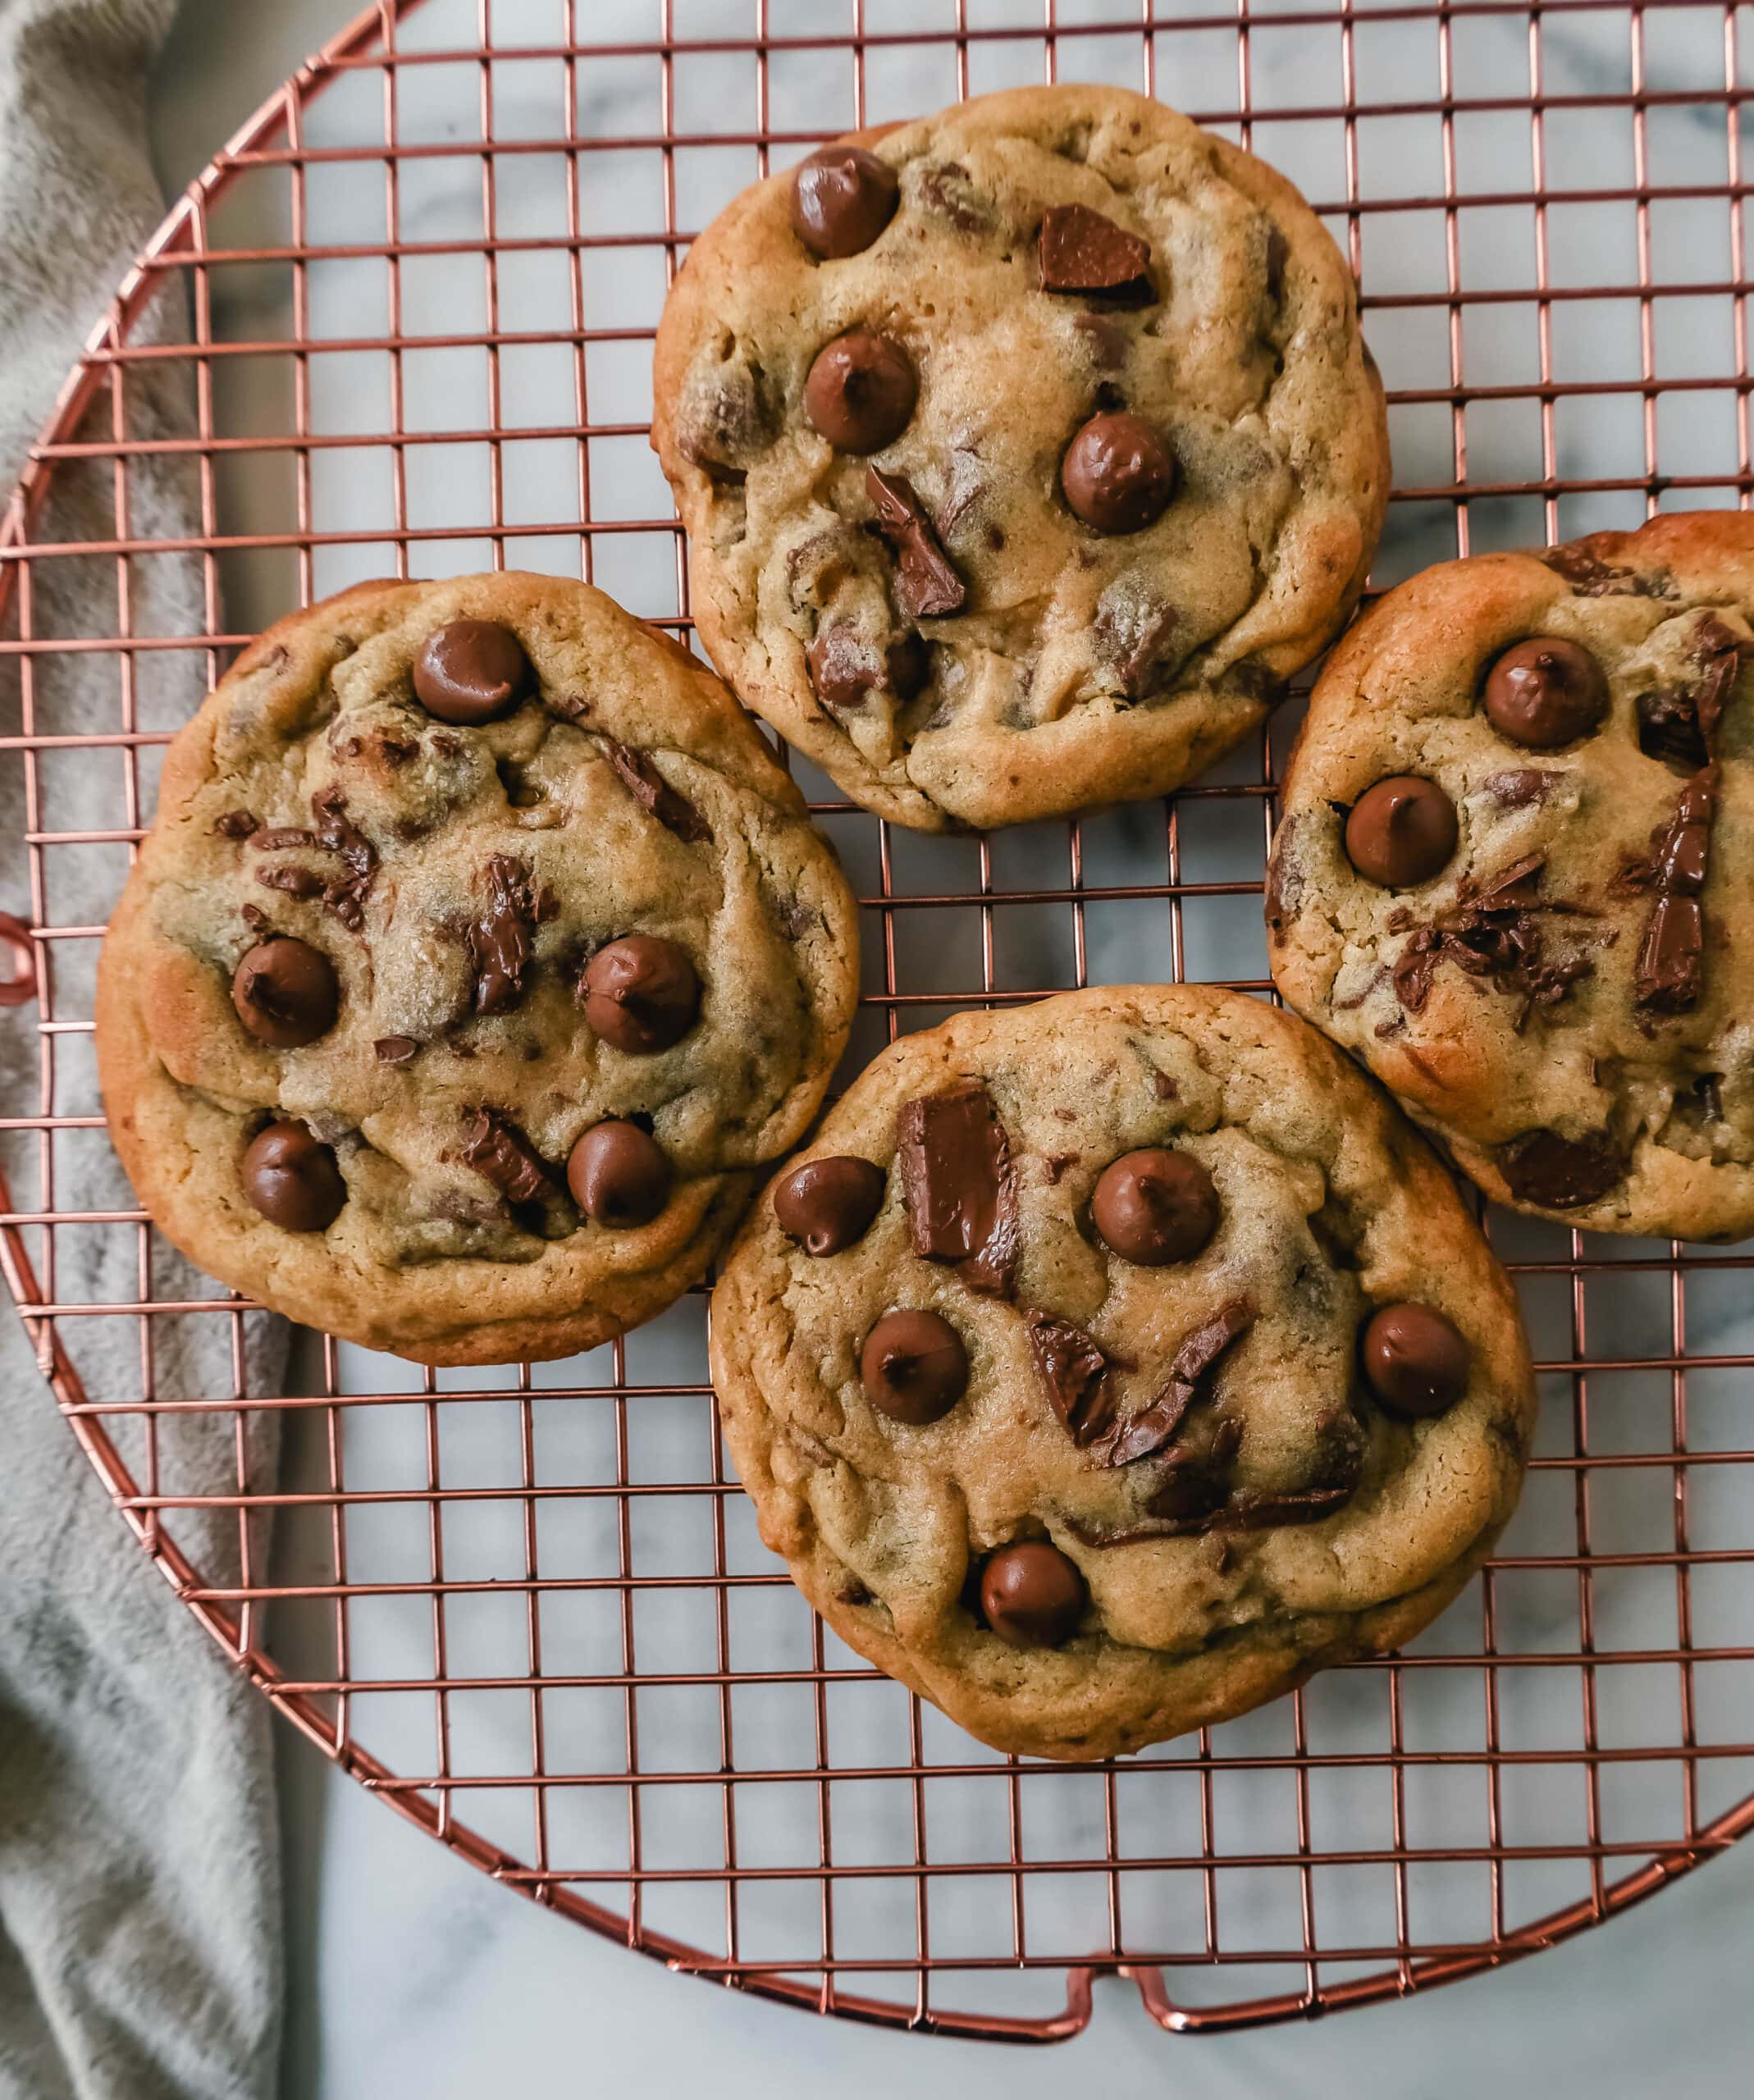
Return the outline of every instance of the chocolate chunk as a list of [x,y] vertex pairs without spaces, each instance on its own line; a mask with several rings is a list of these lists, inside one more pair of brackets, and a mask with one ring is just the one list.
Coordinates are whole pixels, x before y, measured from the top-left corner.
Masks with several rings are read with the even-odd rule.
[[1116,1403],[1109,1386],[1110,1360],[1099,1345],[1076,1326],[1033,1308],[1025,1315],[1032,1354],[1057,1418],[1079,1448],[1085,1448],[1104,1433],[1112,1422]]
[[510,711],[526,696],[533,682],[533,672],[520,641],[508,628],[494,622],[460,619],[428,636],[415,660],[413,673],[413,692],[429,714],[446,723],[469,727],[489,723]]
[[1736,637],[1715,618],[1706,618],[1695,632],[1692,647],[1702,666],[1697,678],[1689,684],[1662,688],[1640,695],[1635,703],[1640,747],[1644,752],[1683,771],[1693,772],[1710,762],[1715,751],[1723,710],[1733,692],[1744,651]]
[[1515,645],[1496,658],[1486,677],[1484,711],[1500,734],[1528,749],[1551,750],[1587,735],[1601,725],[1609,705],[1608,682],[1597,660],[1576,643],[1558,637],[1537,635]]
[[1513,769],[1494,774],[1482,782],[1482,792],[1503,808],[1522,808],[1544,803],[1562,784],[1566,776],[1561,773],[1532,769]]
[[898,1156],[914,1252],[923,1258],[955,1263],[964,1282],[977,1291],[1008,1295],[1017,1258],[1020,1232],[1015,1171],[1007,1135],[989,1092],[979,1080],[966,1080],[944,1093],[905,1103],[899,1121]]
[[465,938],[477,976],[472,1002],[477,1015],[506,1012],[517,1006],[523,996],[525,975],[533,956],[532,933],[537,920],[537,904],[528,870],[514,856],[491,855],[483,870],[479,887],[484,893],[477,917],[468,927]]
[[1455,853],[1459,837],[1457,815],[1450,797],[1434,782],[1418,776],[1401,775],[1380,779],[1359,798],[1346,819],[1345,847],[1353,866],[1368,879],[1386,888],[1407,888],[1419,885],[1439,873]]
[[601,739],[606,757],[631,795],[658,821],[687,843],[710,842],[714,836],[709,824],[691,802],[665,780],[648,756],[605,736]]
[[806,416],[816,431],[839,450],[860,455],[878,452],[902,434],[912,416],[917,397],[917,378],[907,351],[890,337],[857,329],[832,340],[815,356],[806,380],[803,399]]
[[1153,678],[1181,623],[1176,609],[1137,591],[1110,587],[1099,601],[1093,628],[1099,656],[1117,671],[1123,692],[1132,701],[1145,697],[1152,687]]
[[910,632],[894,637],[881,652],[847,622],[824,622],[805,653],[813,689],[825,708],[835,716],[858,713],[873,691],[887,689],[902,700],[912,698],[925,681],[925,647],[917,635]]
[[379,1061],[394,1066],[407,1064],[416,1056],[421,1046],[416,1039],[404,1035],[392,1035],[374,1041],[374,1054]]
[[902,476],[887,474],[870,464],[866,470],[866,490],[876,510],[879,529],[897,550],[896,602],[908,619],[945,616],[962,611],[967,595],[963,581],[943,550],[926,512],[911,482]]
[[1418,1303],[1400,1302],[1380,1308],[1364,1326],[1360,1343],[1361,1365],[1370,1390],[1389,1413],[1405,1420],[1428,1418],[1444,1413],[1466,1390],[1471,1363],[1470,1346],[1451,1321],[1436,1308]]
[[951,162],[925,167],[918,180],[922,206],[945,219],[957,231],[971,236],[991,232],[997,224],[992,202],[975,187],[967,169],[959,162]]
[[1101,213],[1080,204],[1049,207],[1044,219],[1038,239],[1039,281],[1042,290],[1053,293],[1103,293],[1127,302],[1148,300],[1153,295],[1149,270],[1151,245]]
[[861,1349],[860,1361],[861,1382],[871,1407],[890,1420],[911,1427],[930,1426],[951,1410],[967,1389],[968,1364],[966,1347],[954,1327],[936,1312],[916,1308],[899,1308],[886,1313],[874,1325]]
[[514,1124],[496,1110],[482,1107],[473,1112],[459,1157],[488,1181],[511,1203],[526,1203],[550,1194],[553,1185],[548,1167]]
[[1263,911],[1267,925],[1277,934],[1300,909],[1303,888],[1303,877],[1291,852],[1291,842],[1300,819],[1296,814],[1285,815],[1275,829],[1263,892]]
[[261,885],[302,900],[321,897],[325,887],[322,878],[310,870],[294,865],[277,865],[272,867],[258,867],[255,871],[255,881]]
[[245,1029],[260,1042],[278,1049],[300,1048],[317,1040],[334,1025],[339,1009],[340,989],[334,970],[326,956],[299,938],[273,935],[252,947],[238,963],[231,981],[231,1001]]
[[784,407],[779,390],[762,365],[751,357],[725,356],[722,361],[698,364],[687,377],[674,413],[678,448],[690,462],[702,469],[712,481],[726,487],[741,485],[761,454],[771,445],[781,427]]
[[870,1161],[853,1156],[831,1156],[806,1161],[775,1185],[773,1199],[774,1214],[782,1230],[811,1256],[820,1258],[836,1253],[856,1243],[870,1228],[884,1202],[887,1178],[882,1168]]
[[1704,983],[1705,920],[1700,896],[1708,873],[1711,833],[1718,805],[1718,769],[1711,765],[1696,775],[1682,790],[1671,819],[1653,835],[1649,884],[1656,892],[1633,972],[1638,1005],[1647,1010],[1671,1015],[1690,1011],[1697,1003]]
[[308,827],[276,827],[257,831],[253,842],[254,851],[273,851],[314,847],[317,842],[315,833]]
[[605,1041],[628,1055],[647,1056],[674,1046],[692,1026],[698,1013],[701,990],[699,978],[687,952],[674,941],[658,936],[634,934],[608,943],[592,957],[581,979],[580,993],[587,1024]]
[[865,250],[876,240],[895,213],[899,199],[899,180],[896,171],[877,156],[858,146],[841,141],[820,148],[801,162],[793,176],[790,203],[791,222],[800,240],[811,252],[823,259],[842,259]]
[[240,1176],[249,1203],[269,1222],[290,1231],[305,1233],[325,1231],[345,1207],[348,1194],[332,1149],[321,1144],[303,1123],[278,1120],[266,1125],[249,1144],[244,1155]]
[[1192,1154],[1162,1148],[1145,1148],[1126,1153],[1112,1162],[1098,1179],[1092,1200],[1092,1220],[1100,1237],[1113,1252],[1136,1265],[1155,1267],[1190,1260],[1207,1246],[1217,1228],[1221,1205],[1209,1172]]
[[1606,547],[1622,536],[1606,532],[1542,551],[1539,557],[1546,566],[1565,580],[1576,596],[1598,596],[1620,593],[1660,599],[1674,596],[1673,580],[1665,571],[1642,573],[1627,566],[1610,564],[1603,558]]
[[1545,858],[1532,854],[1519,860],[1482,884],[1464,880],[1456,903],[1427,927],[1414,929],[1391,973],[1397,998],[1407,1011],[1419,1012],[1427,1000],[1437,965],[1447,956],[1474,979],[1487,979],[1503,993],[1519,997],[1523,1003],[1514,1025],[1520,1033],[1534,1007],[1554,1005],[1566,995],[1574,984],[1593,974],[1593,963],[1583,953],[1550,954],[1541,915],[1575,914],[1580,907],[1541,895]]
[[217,834],[235,840],[243,840],[259,829],[259,819],[248,810],[240,808],[223,813],[215,819],[212,829]]
[[1626,1156],[1606,1130],[1592,1133],[1579,1139],[1568,1139],[1549,1128],[1527,1132],[1500,1149],[1500,1167],[1514,1200],[1561,1211],[1597,1202],[1624,1179],[1628,1165]]
[[359,931],[363,923],[363,907],[375,879],[378,858],[375,847],[346,815],[346,800],[341,790],[332,785],[317,792],[312,797],[317,844],[340,857],[349,871],[345,877],[325,883],[322,892],[324,907],[351,931]]
[[1098,1446],[1099,1462],[1107,1468],[1120,1468],[1162,1452],[1173,1441],[1184,1415],[1201,1395],[1202,1382],[1232,1343],[1252,1325],[1256,1316],[1253,1304],[1240,1298],[1224,1305],[1213,1317],[1184,1337],[1172,1363],[1167,1382],[1155,1399],[1115,1425]]
[[1088,1604],[1088,1591],[1076,1564],[1049,1542],[1024,1541],[1003,1547],[989,1557],[980,1573],[980,1598],[982,1614],[990,1630],[1009,1646],[1021,1649],[1059,1648],[1075,1635]]
[[1167,507],[1176,484],[1176,463],[1167,446],[1155,428],[1139,417],[1122,410],[1094,415],[1076,433],[1062,461],[1060,480],[1066,501],[1076,516],[1103,536],[1130,535],[1147,528]]
[[567,1165],[567,1185],[585,1216],[610,1230],[642,1226],[660,1214],[669,1199],[672,1175],[669,1161],[654,1139],[631,1121],[609,1120],[592,1126],[573,1144]]

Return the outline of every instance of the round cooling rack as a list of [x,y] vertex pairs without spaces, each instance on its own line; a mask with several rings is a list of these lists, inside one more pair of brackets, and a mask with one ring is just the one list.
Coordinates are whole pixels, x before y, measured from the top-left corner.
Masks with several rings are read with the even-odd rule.
[[[690,235],[749,180],[832,134],[1044,75],[1140,84],[1258,151],[1300,183],[1349,250],[1387,387],[1399,479],[1376,586],[1455,552],[1558,539],[1669,508],[1750,501],[1743,39],[1733,7],[1551,4],[1143,6],[1098,0],[385,0],[284,87],[171,212],[89,344],[12,505],[0,551],[12,700],[0,762],[21,769],[29,829],[0,853],[0,877],[27,911],[0,929],[31,1066],[1,1121],[0,1256],[62,1411],[141,1543],[200,1621],[285,1717],[402,1814],[525,1896],[681,1969],[824,2012],[967,2034],[1054,2040],[1089,2020],[1093,1978],[1120,1972],[1167,2029],[1217,2029],[1402,1994],[1519,1956],[1609,1917],[1725,1847],[1754,1821],[1754,1332],[1745,1253],[1593,1238],[1494,1213],[1489,1227],[1519,1280],[1543,1376],[1542,1423],[1523,1506],[1486,1576],[1401,1656],[1335,1671],[1249,1717],[1117,1764],[1062,1769],[991,1754],[842,1647],[764,1551],[724,1456],[706,1378],[703,1293],[612,1347],[563,1364],[439,1373],[308,1336],[284,1367],[274,1322],[178,1266],[112,1172],[91,1072],[89,993],[99,923],[151,806],[161,746],[257,628],[361,578],[521,566],[588,576],[646,618],[689,630],[681,535],[646,445],[652,328]],[[891,1034],[1070,984],[1187,975],[1269,994],[1258,894],[1294,702],[1260,742],[1171,802],[972,840],[892,832],[797,769],[865,901],[866,993],[849,1071]]]

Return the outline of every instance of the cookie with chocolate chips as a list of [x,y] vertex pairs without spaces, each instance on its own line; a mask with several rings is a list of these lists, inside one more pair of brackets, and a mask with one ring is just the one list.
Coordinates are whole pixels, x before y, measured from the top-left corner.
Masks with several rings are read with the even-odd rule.
[[1266,902],[1273,974],[1287,1000],[1370,1066],[1493,1198],[1592,1230],[1720,1241],[1754,1234],[1754,1028],[1744,923],[1754,883],[1754,519],[1734,511],[1674,515],[1546,551],[1482,556],[1432,568],[1391,593],[1350,635],[1324,669],[1289,769]]
[[440,583],[369,584],[289,619],[250,647],[167,752],[158,816],[113,918],[100,961],[96,1043],[112,1135],[136,1191],[162,1231],[212,1275],[307,1324],[427,1363],[462,1364],[560,1356],[593,1346],[660,1311],[705,1272],[765,1171],[802,1136],[846,1041],[857,983],[856,906],[831,852],[754,726],[704,665],[585,585],[503,573]]
[[1154,102],[1112,87],[1071,84],[996,93],[921,121],[835,142],[742,194],[695,242],[668,299],[656,343],[653,440],[689,534],[694,609],[706,649],[740,696],[866,808],[919,829],[1004,824],[1171,791],[1245,736],[1350,614],[1380,531],[1390,475],[1382,385],[1360,336],[1354,283],[1333,241],[1291,185],[1258,161]]
[[1450,1602],[1482,1562],[1517,1499],[1533,1421],[1533,1379],[1514,1296],[1448,1175],[1382,1091],[1305,1023],[1240,994],[1203,986],[1090,989],[999,1012],[973,1012],[893,1044],[854,1082],[812,1143],[752,1208],[713,1299],[712,1371],[724,1425],[763,1536],[813,1605],[851,1646],[998,1749],[1070,1760],[1119,1754],[1233,1715],[1295,1685],[1316,1667],[1401,1645]]

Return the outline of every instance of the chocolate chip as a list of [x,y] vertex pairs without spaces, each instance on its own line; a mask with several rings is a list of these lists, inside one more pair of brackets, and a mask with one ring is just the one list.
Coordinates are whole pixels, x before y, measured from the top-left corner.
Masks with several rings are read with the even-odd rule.
[[810,252],[824,259],[843,259],[870,248],[894,215],[899,199],[899,180],[895,170],[875,155],[856,145],[836,142],[817,150],[799,163],[793,176],[790,202],[791,224]]
[[264,1044],[283,1049],[303,1047],[323,1036],[336,1022],[340,995],[335,972],[327,956],[305,942],[289,936],[273,936],[251,947],[235,969],[231,985],[232,1002],[246,1029]]
[[591,958],[581,981],[586,1023],[604,1040],[628,1055],[646,1056],[671,1048],[692,1027],[699,1011],[701,983],[689,955],[678,944],[663,937],[635,934],[610,943]]
[[886,1185],[884,1171],[871,1162],[853,1156],[830,1156],[807,1161],[789,1172],[774,1185],[773,1208],[781,1229],[813,1257],[825,1257],[843,1250],[860,1239],[870,1227],[883,1203]]
[[903,700],[913,697],[924,682],[926,669],[924,645],[913,632],[895,637],[881,651],[847,621],[824,622],[805,653],[813,688],[824,707],[837,716],[859,712],[872,692],[885,688]]
[[1092,1338],[1075,1325],[1033,1308],[1025,1316],[1032,1355],[1057,1419],[1080,1449],[1101,1437],[1112,1420],[1115,1402],[1109,1382],[1111,1360]]
[[521,1130],[499,1112],[484,1107],[473,1112],[460,1151],[460,1157],[514,1203],[532,1203],[550,1192],[552,1185],[546,1162],[537,1154]]
[[415,694],[429,714],[446,723],[472,727],[492,721],[518,705],[534,682],[532,668],[518,638],[501,623],[460,619],[429,635],[416,658],[412,677]]
[[594,1221],[612,1230],[642,1226],[660,1214],[669,1198],[672,1173],[667,1158],[655,1140],[631,1121],[609,1120],[586,1130],[573,1148],[567,1166],[567,1183],[581,1210]]
[[1402,1301],[1380,1308],[1364,1325],[1360,1344],[1361,1366],[1370,1389],[1388,1413],[1405,1419],[1428,1418],[1441,1414],[1461,1397],[1468,1385],[1471,1360],[1469,1344],[1449,1318],[1433,1307]]
[[813,361],[804,389],[804,411],[811,426],[838,450],[862,455],[879,451],[901,434],[911,418],[917,398],[917,381],[912,363],[903,347],[888,337],[858,329],[829,342]]
[[1162,1453],[1171,1445],[1189,1408],[1202,1398],[1204,1381],[1232,1343],[1251,1326],[1256,1317],[1254,1306],[1245,1299],[1229,1301],[1211,1318],[1185,1336],[1173,1358],[1164,1387],[1152,1402],[1114,1425],[1098,1447],[1100,1463],[1117,1469]]
[[1125,299],[1149,299],[1153,292],[1149,272],[1151,245],[1099,212],[1080,204],[1050,207],[1044,218],[1038,240],[1039,284],[1045,292],[1103,292]]
[[259,826],[259,819],[248,810],[240,808],[223,813],[215,819],[212,828],[217,834],[235,840],[242,840],[257,831]]
[[1207,1168],[1186,1152],[1149,1148],[1130,1153],[1112,1162],[1099,1178],[1092,1199],[1092,1218],[1099,1234],[1112,1251],[1135,1264],[1153,1267],[1190,1260],[1208,1244],[1218,1222],[1221,1204]]
[[664,778],[647,755],[605,736],[601,739],[607,758],[625,788],[655,819],[686,843],[710,842],[713,836],[710,825],[692,803]]
[[913,1249],[921,1258],[954,1263],[970,1289],[1002,1294],[1008,1293],[1019,1251],[1020,1232],[1015,1171],[1007,1135],[989,1092],[979,1080],[967,1080],[944,1093],[907,1102],[899,1118],[898,1152]]
[[1135,414],[1122,411],[1099,413],[1089,420],[1074,436],[1062,461],[1060,481],[1068,506],[1084,522],[1104,536],[1133,534],[1149,526],[1165,510],[1175,487],[1176,466],[1167,445],[1152,426]]
[[1437,874],[1454,855],[1459,833],[1454,802],[1436,783],[1421,777],[1402,775],[1380,779],[1361,797],[1348,816],[1345,834],[1345,851],[1354,867],[1368,879],[1386,888],[1407,888],[1422,883]]
[[1696,1005],[1704,984],[1705,920],[1700,897],[1708,871],[1711,829],[1717,811],[1718,769],[1711,765],[1683,787],[1670,820],[1653,836],[1649,884],[1656,892],[1633,971],[1638,1004],[1648,1010],[1670,1014],[1688,1011]]
[[1628,1163],[1624,1154],[1606,1131],[1592,1133],[1579,1139],[1569,1139],[1548,1128],[1526,1133],[1502,1148],[1500,1164],[1514,1199],[1552,1209],[1566,1210],[1598,1201],[1624,1178]]
[[1597,659],[1574,642],[1555,637],[1536,636],[1518,643],[1495,660],[1485,680],[1484,709],[1493,726],[1508,740],[1529,749],[1551,750],[1587,735],[1599,727],[1610,705],[1607,681]]
[[866,490],[875,509],[879,529],[896,549],[898,559],[896,601],[908,619],[951,615],[962,610],[967,594],[963,581],[942,547],[934,528],[911,482],[903,477],[887,474],[869,463],[866,471]]
[[394,1066],[404,1065],[412,1061],[421,1047],[416,1038],[403,1035],[393,1035],[374,1041],[374,1054],[379,1061]]
[[1086,1586],[1077,1565],[1051,1543],[1025,1541],[1003,1547],[989,1557],[981,1572],[980,1593],[982,1612],[992,1632],[1010,1646],[1020,1649],[1055,1648],[1063,1646],[1076,1632],[1089,1601]]
[[333,1150],[320,1143],[302,1123],[281,1120],[267,1125],[250,1143],[244,1155],[241,1174],[244,1192],[252,1206],[271,1223],[292,1232],[323,1232],[340,1212],[348,1197]]
[[936,1422],[953,1407],[967,1389],[968,1364],[966,1347],[954,1327],[935,1312],[902,1308],[886,1313],[874,1326],[862,1346],[860,1360],[861,1379],[870,1406],[889,1419],[912,1427]]

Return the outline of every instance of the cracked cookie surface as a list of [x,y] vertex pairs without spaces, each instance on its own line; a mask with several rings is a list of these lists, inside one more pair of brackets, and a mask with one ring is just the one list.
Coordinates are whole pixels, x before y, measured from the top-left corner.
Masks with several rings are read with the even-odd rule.
[[211,1274],[306,1323],[433,1363],[505,1362],[587,1349],[659,1311],[702,1274],[736,1222],[759,1171],[802,1136],[844,1044],[857,987],[856,907],[831,851],[755,728],[706,669],[587,586],[511,573],[437,583],[366,585],[281,623],[249,649],[167,752],[157,818],[110,925],[100,965],[96,1042],[112,1134],[137,1193],[165,1233]]
[[1170,791],[1241,738],[1343,623],[1358,597],[1382,523],[1389,473],[1382,387],[1359,332],[1355,289],[1336,247],[1295,189],[1267,166],[1153,101],[1116,88],[1070,85],[1006,91],[825,149],[742,194],[695,242],[668,299],[656,343],[653,440],[689,534],[693,606],[706,649],[741,696],[866,807],[916,827],[997,825]]
[[1240,994],[1186,985],[1089,990],[1002,1012],[971,1013],[894,1044],[868,1068],[752,1210],[715,1292],[712,1372],[727,1434],[766,1542],[843,1639],[998,1748],[1069,1760],[1120,1753],[1244,1711],[1329,1663],[1399,1646],[1448,1604],[1482,1559],[1517,1499],[1532,1421],[1533,1383],[1514,1294],[1446,1172],[1386,1098],[1306,1025]]
[[1273,974],[1287,1000],[1370,1066],[1495,1199],[1593,1230],[1720,1240],[1754,1233],[1754,1033],[1744,941],[1754,868],[1754,521],[1734,511],[1663,515],[1632,533],[1604,533],[1545,552],[1484,556],[1435,567],[1390,594],[1350,635],[1324,669],[1289,769],[1266,903]]

